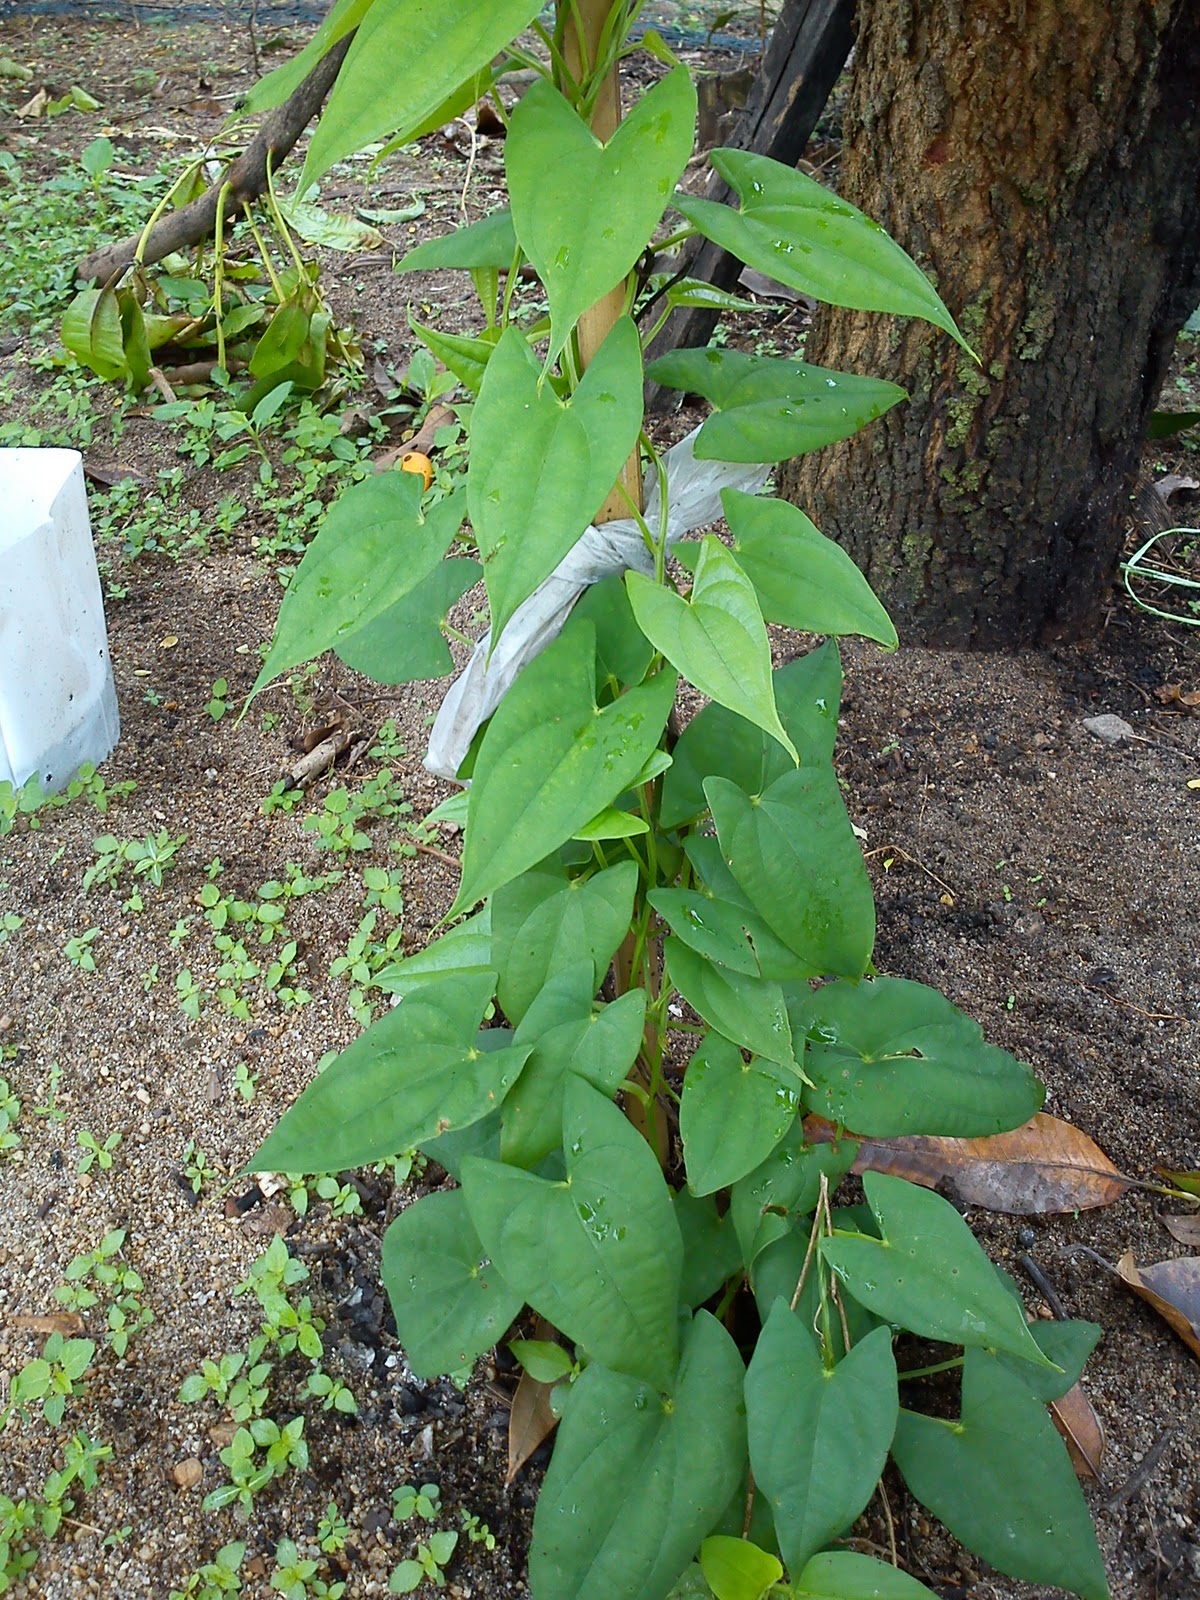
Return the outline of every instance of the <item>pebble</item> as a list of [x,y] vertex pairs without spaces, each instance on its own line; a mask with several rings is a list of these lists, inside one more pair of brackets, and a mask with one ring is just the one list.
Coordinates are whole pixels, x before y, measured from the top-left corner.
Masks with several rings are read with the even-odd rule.
[[1122,718],[1113,714],[1105,714],[1083,720],[1083,727],[1104,743],[1111,745],[1117,745],[1134,736],[1135,732],[1134,728]]

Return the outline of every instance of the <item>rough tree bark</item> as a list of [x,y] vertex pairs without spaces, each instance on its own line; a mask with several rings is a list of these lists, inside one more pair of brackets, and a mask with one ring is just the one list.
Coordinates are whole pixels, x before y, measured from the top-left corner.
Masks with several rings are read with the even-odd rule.
[[840,192],[878,220],[927,268],[982,360],[979,369],[944,337],[920,325],[836,310],[820,313],[805,354],[814,362],[896,378],[913,397],[855,439],[786,467],[783,490],[850,551],[889,606],[902,636],[931,643],[991,648],[1083,634],[1094,624],[1115,569],[1139,447],[1179,329],[1200,297],[1200,12],[1191,0],[979,0],[875,0],[861,8]]

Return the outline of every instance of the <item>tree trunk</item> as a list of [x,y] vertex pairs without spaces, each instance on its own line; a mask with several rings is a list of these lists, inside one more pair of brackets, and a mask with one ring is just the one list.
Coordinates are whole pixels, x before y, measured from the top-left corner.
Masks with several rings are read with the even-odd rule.
[[902,635],[932,644],[1001,647],[1085,633],[1095,623],[1115,570],[1140,447],[1178,332],[1200,295],[1200,8],[1186,0],[973,0],[876,0],[862,7],[840,192],[879,221],[929,272],[983,363],[978,368],[944,336],[923,325],[840,310],[821,311],[805,352],[816,363],[895,378],[913,397],[852,441],[789,464],[782,474],[783,491],[850,552],[888,605]]

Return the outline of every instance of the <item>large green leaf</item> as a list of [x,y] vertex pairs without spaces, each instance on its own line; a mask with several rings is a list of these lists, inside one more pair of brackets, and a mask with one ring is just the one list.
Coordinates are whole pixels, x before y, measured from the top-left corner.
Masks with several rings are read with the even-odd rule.
[[530,1305],[599,1363],[669,1390],[678,1356],[677,1312],[683,1248],[666,1183],[650,1148],[613,1103],[573,1073],[563,1086],[562,1140],[566,1162],[566,1180],[555,1184],[508,1165],[471,1157],[462,1163],[462,1182],[470,1214],[489,1256]]
[[[714,703],[705,707],[692,719],[676,744],[672,769],[664,780],[660,816],[663,827],[673,828],[707,810],[703,781],[712,774],[727,778],[751,795],[758,795],[793,766],[782,746],[745,717]],[[802,766],[829,762],[836,739],[842,676],[837,644],[830,641],[772,673],[778,716],[799,753]]]
[[494,987],[494,973],[449,975],[416,991],[368,1029],[308,1086],[257,1150],[248,1171],[333,1172],[386,1158],[445,1131],[473,1124],[498,1106],[529,1055],[529,1045],[484,1053],[475,1046],[475,1034]]
[[719,1290],[741,1268],[741,1255],[735,1231],[727,1214],[721,1215],[712,1196],[696,1197],[685,1186],[675,1194],[673,1204],[683,1241],[684,1261],[680,1293],[682,1302],[695,1310]]
[[545,286],[552,324],[548,363],[562,350],[578,317],[629,274],[662,216],[692,152],[697,98],[687,67],[679,66],[639,98],[605,146],[601,144],[565,98],[545,80],[534,84],[513,111],[505,146],[506,168],[516,236]]
[[365,626],[336,643],[335,653],[347,665],[381,684],[394,685],[437,678],[448,674],[454,666],[442,629],[451,606],[481,577],[481,567],[471,559],[442,560],[415,589]]
[[926,276],[880,226],[809,177],[769,158],[743,151],[724,149],[711,152],[712,165],[741,198],[739,212],[706,199],[679,196],[675,205],[699,231],[753,267],[792,287],[830,304],[922,318],[943,329],[968,349],[952,318]]
[[808,1069],[815,1087],[806,1098],[814,1111],[860,1135],[881,1138],[923,1134],[962,1138],[984,1137],[1021,1126],[1040,1109],[1046,1093],[1030,1068],[999,1048],[984,1042],[980,1026],[934,989],[907,980],[881,978],[856,984],[836,983],[792,998],[788,1008],[796,1034],[809,1037]]
[[260,79],[247,94],[241,108],[244,114],[253,115],[282,105],[322,58],[348,33],[357,27],[375,0],[337,0],[306,46],[282,65]]
[[562,1140],[564,1087],[570,1074],[580,1077],[611,1098],[635,1060],[643,1038],[646,998],[644,989],[631,990],[608,1005],[595,1003],[595,972],[587,958],[552,977],[527,1012],[513,1039],[516,1045],[532,1044],[532,1054],[502,1107],[502,1158],[510,1164],[532,1168],[558,1147]]
[[695,1051],[686,1069],[679,1111],[679,1122],[689,1189],[698,1197],[728,1186],[759,1166],[792,1125],[799,1109],[799,1085],[794,1072],[756,1056],[746,1062],[737,1046],[717,1033],[710,1033]]
[[759,1337],[745,1380],[749,1452],[756,1487],[769,1501],[782,1555],[791,1572],[800,1570],[810,1557],[850,1527],[869,1501],[884,1468],[899,1414],[897,1376],[889,1329],[878,1327],[830,1370],[824,1365],[812,1335],[783,1299],[777,1299]]
[[712,535],[702,540],[690,602],[635,570],[626,571],[625,582],[637,623],[650,642],[700,691],[771,735],[798,762],[797,752],[779,718],[774,699],[769,640],[753,586],[729,551]]
[[703,785],[717,828],[723,857],[744,893],[774,933],[817,973],[857,977],[865,971],[875,939],[874,899],[859,845],[845,810],[836,776],[829,765],[790,770],[754,798],[723,777],[710,777]]
[[609,333],[570,399],[564,402],[541,377],[539,364],[522,331],[511,326],[501,337],[487,365],[472,418],[472,444],[467,482],[468,508],[483,562],[491,610],[493,642],[499,638],[512,613],[572,548],[611,489],[637,440],[643,412],[641,349],[636,327],[629,317],[621,317]]
[[762,977],[779,982],[792,982],[819,974],[781,942],[757,913],[742,904],[716,896],[705,887],[697,890],[663,889],[651,891],[647,899],[681,941],[708,960],[748,976]]
[[523,670],[492,718],[477,755],[470,793],[461,885],[454,909],[460,912],[542,860],[628,787],[658,743],[675,698],[676,675],[665,671],[600,710],[596,709],[594,631],[589,623],[572,624]]
[[851,1141],[813,1145],[806,1143],[802,1122],[795,1121],[765,1160],[732,1187],[729,1216],[737,1233],[745,1265],[750,1270],[759,1254],[813,1211],[818,1199],[822,1174],[828,1179],[830,1190],[836,1189],[839,1178],[851,1169],[858,1146]]
[[376,475],[348,488],[331,507],[285,592],[271,646],[254,686],[253,694],[285,670],[342,643],[408,596],[433,572],[458,530],[464,513],[459,496],[450,496],[421,515],[422,480],[415,473],[393,472]]
[[961,1420],[949,1422],[902,1410],[892,1452],[910,1490],[961,1542],[1005,1574],[1034,1584],[1060,1586],[1088,1600],[1107,1600],[1108,1587],[1089,1512],[1065,1446],[1042,1405],[1016,1375],[979,1351],[967,1350],[963,1371]]
[[672,934],[664,943],[664,956],[670,981],[694,1010],[724,1036],[760,1056],[799,1074],[782,990],[778,984],[743,975],[710,962]]
[[637,625],[620,575],[614,574],[586,589],[573,610],[573,617],[586,617],[595,625],[598,665],[600,674],[614,694],[623,686],[640,684],[649,666],[655,650]]
[[475,222],[440,237],[423,242],[405,255],[396,266],[396,271],[454,269],[470,270],[482,268],[505,269],[510,267],[516,251],[516,236],[513,228],[511,211],[505,206]]
[[882,1318],[926,1338],[972,1347],[1005,1351],[1039,1366],[1053,1366],[1033,1339],[1020,1306],[999,1279],[993,1267],[957,1210],[939,1195],[888,1175],[870,1172],[863,1174],[864,1191],[883,1238],[837,1232],[820,1242],[825,1259],[860,1302]]
[[127,370],[120,308],[116,292],[110,287],[83,290],[74,297],[64,314],[59,334],[66,349],[104,381],[111,381],[124,376]]
[[499,974],[497,994],[507,1018],[518,1024],[551,975],[587,955],[593,963],[592,995],[596,992],[613,955],[630,925],[638,868],[630,860],[586,877],[569,878],[557,863],[544,863],[522,874],[496,891],[491,903],[492,961]]
[[667,1397],[599,1365],[589,1366],[572,1388],[536,1510],[530,1564],[530,1589],[542,1600],[663,1600],[738,1488],[745,1465],[745,1425],[742,1398],[743,1364],[729,1333],[706,1312],[697,1313],[685,1337],[682,1358]]
[[738,562],[755,587],[765,620],[801,630],[832,635],[860,634],[893,649],[899,644],[894,626],[861,572],[841,547],[820,533],[800,509],[776,498],[763,498],[728,489],[721,494]]
[[298,190],[302,192],[336,162],[376,140],[398,131],[416,131],[465,81],[488,72],[492,58],[526,28],[540,9],[540,0],[492,0],[485,6],[474,0],[390,0],[372,6],[360,23],[312,138]]
[[468,1375],[477,1357],[496,1344],[523,1306],[523,1298],[505,1282],[494,1263],[488,1261],[470,1219],[461,1190],[427,1194],[402,1211],[383,1236],[381,1275],[395,1315],[398,1336],[410,1368],[418,1377]]
[[699,394],[711,403],[715,412],[703,423],[695,444],[694,457],[746,463],[783,461],[851,436],[907,396],[902,388],[881,380],[828,370],[797,361],[713,348],[674,351],[650,364],[646,377],[667,387]]
[[934,1592],[902,1570],[866,1555],[847,1551],[822,1552],[813,1557],[793,1580],[790,1591],[790,1600],[938,1600]]
[[491,908],[489,904],[473,916],[464,920],[414,954],[380,971],[375,978],[376,985],[384,992],[403,997],[428,983],[439,981],[448,973],[495,971],[492,958]]
[[488,329],[478,337],[450,333],[420,324],[410,315],[408,323],[416,335],[436,359],[441,361],[472,395],[478,395],[486,369],[500,336],[499,328]]

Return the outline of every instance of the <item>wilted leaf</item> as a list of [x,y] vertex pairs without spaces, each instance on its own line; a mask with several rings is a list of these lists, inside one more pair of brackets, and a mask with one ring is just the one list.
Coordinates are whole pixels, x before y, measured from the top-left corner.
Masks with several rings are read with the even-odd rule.
[[[918,1136],[881,1140],[862,1139],[853,1169],[857,1173],[868,1170],[890,1173],[930,1189],[949,1181],[962,1203],[1019,1216],[1073,1211],[1110,1205],[1124,1193],[1129,1183],[1091,1139],[1074,1126],[1040,1112],[1027,1123],[1010,1132],[979,1138],[965,1139]],[[810,1142],[828,1141],[835,1135],[833,1125],[816,1116],[805,1118],[805,1133]]]
[[1076,1383],[1067,1393],[1049,1404],[1051,1418],[1063,1439],[1078,1476],[1100,1480],[1102,1461],[1106,1443],[1104,1428],[1080,1384]]
[[1178,1171],[1159,1167],[1155,1169],[1158,1175],[1166,1182],[1188,1194],[1200,1197],[1200,1171]]
[[1175,1239],[1186,1247],[1200,1249],[1200,1214],[1194,1213],[1181,1216],[1161,1216],[1160,1220]]
[[283,212],[285,219],[294,231],[306,242],[327,248],[348,252],[377,249],[383,244],[383,238],[378,229],[366,222],[347,216],[330,213],[314,203],[292,200]]
[[[508,1465],[505,1483],[509,1485],[523,1466],[557,1425],[559,1418],[551,1404],[551,1394],[556,1385],[535,1380],[527,1370],[522,1372],[511,1406],[508,1435]],[[552,1330],[542,1319],[538,1319],[538,1328],[546,1330],[546,1338]]]
[[1138,1268],[1131,1252],[1126,1252],[1117,1264],[1117,1271],[1122,1280],[1161,1315],[1195,1355],[1200,1356],[1200,1257],[1184,1257]]

